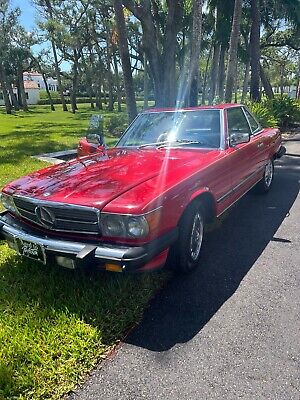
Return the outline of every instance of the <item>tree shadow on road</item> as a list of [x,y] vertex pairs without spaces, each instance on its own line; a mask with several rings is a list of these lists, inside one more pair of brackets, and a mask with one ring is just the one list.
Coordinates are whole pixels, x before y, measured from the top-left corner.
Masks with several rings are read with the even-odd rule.
[[[200,331],[226,301],[235,293],[244,277],[252,267],[270,241],[274,239],[274,235],[284,219],[288,218],[289,212],[299,192],[299,159],[285,157],[276,170],[275,180],[271,191],[262,197],[249,192],[229,213],[219,228],[209,232],[203,250],[201,266],[193,274],[186,276],[174,276],[168,284],[151,303],[143,318],[142,322],[127,336],[125,342],[154,351],[165,351],[177,344],[189,341]],[[284,238],[280,238],[283,244],[290,242]]]

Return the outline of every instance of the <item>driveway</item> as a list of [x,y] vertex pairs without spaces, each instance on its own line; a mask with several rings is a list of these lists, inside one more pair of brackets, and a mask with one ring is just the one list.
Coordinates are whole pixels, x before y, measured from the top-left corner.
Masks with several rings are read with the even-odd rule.
[[69,400],[84,400],[103,399],[107,400],[166,399],[266,399],[295,400],[300,398],[300,370],[299,366],[300,344],[300,202],[299,198],[300,176],[300,135],[296,135],[286,143],[287,155],[277,162],[275,180],[271,192],[264,197],[249,193],[231,210],[216,229],[209,233],[203,251],[202,266],[190,276],[175,276],[150,304],[141,322],[130,334],[114,356],[104,362],[92,372],[84,386],[69,396]]

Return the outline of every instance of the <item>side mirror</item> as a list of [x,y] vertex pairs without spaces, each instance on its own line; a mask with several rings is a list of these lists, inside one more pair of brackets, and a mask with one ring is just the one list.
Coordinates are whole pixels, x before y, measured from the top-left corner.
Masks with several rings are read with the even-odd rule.
[[239,144],[246,143],[248,143],[250,140],[250,133],[248,132],[235,132],[230,135],[230,146],[235,146]]
[[86,138],[89,143],[100,145],[104,145],[104,140],[103,123],[103,119],[102,115],[98,115],[96,114],[92,116],[90,120],[88,129],[86,134]]
[[104,144],[103,136],[98,134],[91,133],[87,133],[86,138],[88,142],[93,144],[102,145]]

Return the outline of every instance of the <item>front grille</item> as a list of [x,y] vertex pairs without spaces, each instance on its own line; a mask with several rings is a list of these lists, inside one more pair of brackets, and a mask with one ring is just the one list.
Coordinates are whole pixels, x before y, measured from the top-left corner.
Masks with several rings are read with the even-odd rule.
[[99,234],[99,227],[98,210],[93,208],[59,203],[42,201],[25,197],[14,196],[14,202],[20,216],[42,227],[56,231],[57,231],[92,234]]

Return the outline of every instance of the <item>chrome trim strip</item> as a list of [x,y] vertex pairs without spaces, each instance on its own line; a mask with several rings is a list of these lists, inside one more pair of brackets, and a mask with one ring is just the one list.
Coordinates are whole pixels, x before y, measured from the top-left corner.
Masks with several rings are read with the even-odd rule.
[[262,170],[266,167],[261,167],[257,169],[251,174],[245,178],[240,182],[235,187],[231,189],[223,195],[218,199],[217,198],[217,203],[219,203],[223,201],[226,198],[233,193],[239,188],[244,185],[247,181],[251,179]]
[[[248,108],[243,105],[242,108],[245,116],[247,120],[248,124],[250,127],[251,132],[251,136],[255,136],[261,133],[263,130],[262,126],[260,124],[253,114],[252,114]],[[258,125],[258,127],[257,129],[253,131],[251,127],[251,125],[248,117],[245,111],[245,110],[251,115]]]
[[12,197],[15,198],[24,199],[32,203],[40,205],[41,204],[47,206],[53,206],[61,208],[65,208],[66,207],[68,208],[83,209],[88,211],[91,210],[95,211],[96,213],[100,213],[100,210],[94,207],[85,206],[67,203],[52,201],[43,200],[34,198],[28,196],[20,195],[14,195],[13,193]]
[[99,214],[104,215],[114,215],[134,217],[142,217],[147,215],[158,210],[163,208],[163,206],[160,206],[156,208],[147,212],[140,214],[132,214],[128,213],[128,214],[112,212],[102,212]]
[[[72,255],[76,255],[87,245],[79,242],[71,242],[62,240],[58,240],[34,236],[23,231],[15,228],[3,221],[0,221],[4,224],[2,228],[2,232],[6,238],[19,238],[23,240],[39,244],[44,246],[45,250],[50,250],[63,253],[67,253]],[[124,261],[123,258],[127,250],[132,247],[124,247],[120,248],[113,247],[109,247],[105,245],[98,245],[95,251],[95,258],[103,258],[120,262]]]
[[230,208],[237,202],[247,193],[259,182],[255,182],[248,190],[247,188],[247,191],[241,194],[234,202],[224,209],[221,213],[217,215],[217,219],[219,217],[226,211]]

